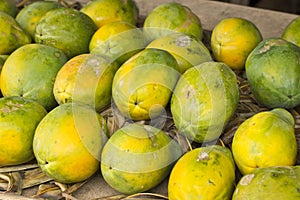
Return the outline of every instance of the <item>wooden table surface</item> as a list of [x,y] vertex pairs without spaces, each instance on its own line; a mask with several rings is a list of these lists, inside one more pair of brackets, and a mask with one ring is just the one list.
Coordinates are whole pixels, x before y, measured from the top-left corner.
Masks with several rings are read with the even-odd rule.
[[[289,22],[298,16],[297,15],[274,11],[254,8],[238,5],[214,1],[204,0],[136,0],[140,13],[140,15],[145,16],[154,8],[159,5],[166,2],[179,2],[189,7],[193,12],[199,16],[204,30],[211,31],[220,20],[230,17],[241,17],[252,21],[260,30],[264,38],[264,39],[272,37],[280,37],[283,30]],[[98,172],[96,175],[73,194],[75,198],[86,200],[117,195],[120,194],[108,186]],[[157,187],[151,190],[151,192],[167,195],[167,180],[166,180]]]

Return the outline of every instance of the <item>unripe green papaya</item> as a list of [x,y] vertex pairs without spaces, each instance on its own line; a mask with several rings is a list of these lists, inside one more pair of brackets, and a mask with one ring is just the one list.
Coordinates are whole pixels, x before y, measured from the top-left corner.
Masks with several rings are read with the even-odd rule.
[[208,61],[213,61],[209,51],[203,43],[194,37],[190,35],[182,33],[176,33],[176,32],[166,36],[160,37],[154,40],[149,44],[148,44],[146,48],[154,48],[161,49],[167,51],[172,54],[178,63],[180,73],[184,73],[188,69],[194,66],[202,63]]
[[23,164],[35,158],[34,157],[32,146],[35,130],[39,123],[47,113],[44,107],[35,101],[33,101],[23,97],[13,96],[8,97],[4,97],[0,98],[0,161],[0,167],[4,166]]
[[149,190],[163,181],[170,172],[174,163],[181,155],[181,148],[177,142],[160,130],[154,127],[147,125],[131,124],[124,127],[115,132],[108,140],[103,149],[101,157],[101,171],[105,181],[112,187],[118,191],[127,194],[132,194]]
[[0,80],[1,86],[1,90],[4,96],[22,96],[36,101],[43,105],[47,110],[50,110],[56,106],[57,106],[57,102],[55,100],[53,92],[53,87],[55,78],[59,70],[67,60],[66,57],[62,51],[53,47],[41,44],[28,44],[21,47],[16,50],[8,57],[3,66],[1,73]]
[[31,43],[31,39],[30,35],[21,28],[21,27],[13,17],[6,13],[0,11],[0,25],[1,29],[0,40],[0,54],[9,54],[11,53],[18,48],[26,44],[27,44]]
[[282,33],[281,38],[295,44],[296,45],[300,47],[300,16],[298,16],[289,23],[285,28]]
[[151,41],[160,37],[165,36],[171,33],[178,32],[187,33],[185,34],[193,35],[196,39],[202,40],[203,36],[203,31],[200,19],[196,14],[192,12],[190,8],[179,3],[175,2],[168,2],[170,3],[165,3],[158,6],[153,9],[147,16],[145,20],[143,25],[145,33],[150,41]]
[[270,38],[262,41],[258,45],[250,54],[247,59],[245,65],[246,75],[249,82],[251,91],[256,99],[260,104],[269,108],[274,108],[278,107],[287,108],[292,108],[300,104],[300,61],[300,47],[282,39],[278,38]]
[[62,7],[63,6],[59,3],[55,1],[36,1],[27,5],[23,8],[20,11],[17,15],[15,19],[25,31],[31,35],[32,39],[34,39],[35,29],[37,25],[37,24],[43,15],[44,15],[50,10],[55,8]]
[[39,21],[36,27],[35,32],[35,42],[41,44],[45,44],[59,49],[63,51],[68,58],[71,58],[77,55],[89,52],[89,43],[92,36],[97,29],[97,27],[91,18],[85,14],[77,10],[69,8],[62,7],[48,11]]
[[171,101],[171,111],[175,125],[180,133],[197,142],[207,142],[217,139],[221,134],[227,123],[234,113],[238,105],[239,99],[239,91],[235,74],[228,66],[223,63],[210,61],[212,62],[205,62],[189,69],[181,76],[174,90]]
[[18,12],[18,8],[16,2],[18,1],[12,0],[1,0],[0,3],[0,11],[3,12],[7,13],[8,14],[13,17],[15,17],[16,16]]
[[271,167],[259,168],[255,170],[250,174],[246,175],[242,177],[237,185],[235,190],[233,194],[232,200],[245,200],[243,199],[251,200],[255,200],[259,199],[268,200],[280,199],[285,200],[295,200],[300,198],[300,166],[289,166],[291,167],[283,166],[277,166]]

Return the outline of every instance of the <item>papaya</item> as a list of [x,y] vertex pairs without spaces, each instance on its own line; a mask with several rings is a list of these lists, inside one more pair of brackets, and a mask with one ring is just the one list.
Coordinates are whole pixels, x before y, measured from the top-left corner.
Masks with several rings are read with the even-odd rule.
[[300,26],[300,16],[298,16],[289,23],[284,29],[282,33],[281,38],[290,42],[300,47],[300,32],[299,34]]
[[33,140],[33,151],[39,166],[44,173],[56,181],[63,183],[75,183],[85,180],[94,174],[98,170],[101,153],[102,148],[107,139],[108,131],[105,119],[89,106],[81,103],[67,103],[58,106],[52,110],[41,120],[36,129]]
[[199,143],[212,141],[217,139],[221,134],[228,122],[234,114],[239,102],[239,91],[236,76],[232,69],[225,64],[219,62],[209,61],[193,67],[187,70],[180,78],[173,92],[170,105],[172,115],[176,127],[181,134],[187,136],[189,139]]
[[210,44],[213,56],[216,61],[222,62],[226,64],[230,67],[235,70],[243,70],[245,66],[246,59],[253,49],[261,42],[263,38],[261,33],[257,26],[252,22],[244,18],[234,17],[226,18],[220,21],[213,29],[211,36],[211,40]]
[[205,45],[200,41],[191,35],[189,35],[182,33],[171,33],[171,34],[164,36],[158,38],[154,40],[149,44],[148,44],[146,48],[155,48],[164,50],[169,52],[176,60],[178,64],[180,73],[182,74],[188,69],[194,66],[202,63],[208,61],[213,61],[209,51]]
[[154,187],[164,180],[169,174],[173,165],[181,155],[181,148],[178,143],[161,130],[149,125],[134,124],[130,124],[117,130],[108,140],[103,149],[101,157],[101,172],[105,181],[113,188],[118,191],[125,194],[132,194],[146,191]]
[[178,32],[185,33],[193,36],[199,40],[203,40],[203,31],[200,19],[196,14],[192,12],[190,8],[180,3],[174,2],[164,3],[159,5],[152,10],[150,12],[146,17],[143,25],[143,29],[149,41],[151,41],[160,37],[165,36],[171,33]]
[[129,23],[133,25],[136,25],[138,20],[139,10],[134,0],[92,0],[94,1],[89,1],[80,11],[84,13],[90,17],[94,22],[97,26],[99,28],[108,23],[116,21],[124,21]]
[[4,97],[0,98],[0,161],[0,166],[6,166],[22,164],[34,159],[34,155],[32,146],[35,130],[39,123],[47,113],[46,109],[42,105],[35,101],[23,97],[13,96],[15,97]]
[[232,145],[232,152],[237,166],[242,174],[250,174],[254,169],[262,167],[277,166],[281,165],[290,166],[296,164],[297,148],[297,142],[294,129],[295,121],[291,113],[282,108],[276,108],[269,111],[260,112],[245,120],[237,129],[233,138]]
[[89,43],[92,36],[97,29],[97,27],[91,18],[85,14],[77,10],[70,8],[62,7],[58,8],[52,9],[42,16],[36,26],[34,37],[34,41],[39,44],[45,44],[62,50],[69,59],[77,55],[87,53],[89,52]]
[[284,108],[293,108],[300,104],[300,61],[300,47],[280,38],[270,38],[262,41],[258,45],[250,54],[247,58],[245,66],[246,76],[249,82],[250,88],[255,98],[260,105],[269,108],[275,108],[279,107]]
[[2,68],[5,61],[1,56],[0,59],[0,72]]
[[8,14],[14,18],[15,18],[19,11],[17,6],[16,1],[12,0],[1,0],[0,3],[0,11]]
[[0,11],[0,25],[1,29],[0,40],[0,55],[5,54],[10,54],[15,50],[23,45],[31,43],[32,40],[29,34],[22,29],[22,28],[14,18],[8,14]]
[[41,44],[28,44],[19,48],[12,53],[6,60],[4,64],[2,69],[0,78],[1,90],[4,97],[11,96],[22,96],[34,100],[38,102],[42,105],[48,110],[50,110],[57,106],[57,103],[54,97],[53,90],[53,86],[55,78],[59,70],[64,64],[68,60],[64,53],[60,50],[56,48],[49,46]]
[[230,151],[228,148],[217,145],[211,145],[213,146],[199,147],[184,154],[176,163],[171,172],[168,184],[168,196],[170,200],[189,200],[200,199],[213,200],[218,199],[227,200],[231,200],[232,193],[234,189],[235,179],[235,165]]
[[116,73],[113,80],[112,90],[112,94],[115,105],[122,115],[129,119],[135,120],[149,120],[158,117],[165,109],[171,97],[173,89],[176,84],[180,74],[178,71],[178,65],[174,57],[166,51],[158,49],[154,49],[148,48],[134,55],[121,66]]
[[15,19],[24,30],[31,35],[32,39],[34,40],[35,29],[36,29],[37,24],[43,15],[44,15],[50,10],[56,8],[62,7],[63,6],[59,3],[55,1],[36,1],[27,5],[23,8],[20,11],[17,15]]
[[300,166],[296,166],[279,166],[259,168],[255,169],[252,173],[245,175],[239,181],[233,194],[232,200],[242,200],[246,199],[251,200],[262,199],[266,200],[281,199],[300,199],[300,181]]
[[112,94],[112,84],[113,78],[119,66],[118,64],[114,62],[111,58],[100,54],[81,54],[72,58],[65,63],[57,73],[53,87],[53,93],[56,100],[58,104],[62,104],[72,102],[79,102],[84,103],[93,107],[96,111],[100,111],[111,103]]
[[127,22],[123,21],[118,21],[114,22],[111,22],[104,25],[97,30],[92,37],[89,46],[90,53],[94,53],[106,55],[112,58],[121,65],[128,59],[132,56],[145,48],[146,44],[146,39],[142,31],[135,26]]

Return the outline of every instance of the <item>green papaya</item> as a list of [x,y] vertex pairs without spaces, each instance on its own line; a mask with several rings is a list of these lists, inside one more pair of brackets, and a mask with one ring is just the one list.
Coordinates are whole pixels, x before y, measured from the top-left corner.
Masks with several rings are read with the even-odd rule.
[[227,123],[233,115],[238,105],[239,99],[239,90],[235,73],[224,63],[216,62],[210,61],[212,62],[205,62],[189,69],[182,75],[177,84],[172,95],[171,102],[171,111],[175,125],[181,134],[196,142],[206,142],[215,140],[220,136]]
[[243,199],[252,200],[262,199],[267,200],[279,199],[286,200],[295,200],[300,198],[300,166],[277,166],[273,167],[258,168],[250,174],[243,176],[238,183],[235,190],[233,194],[232,200],[245,200]]
[[297,46],[285,40],[278,38],[270,38],[262,41],[258,45],[250,54],[247,59],[245,65],[246,75],[249,82],[251,91],[258,102],[263,106],[270,108],[282,107],[283,108],[292,108],[300,104],[300,61],[300,47]]

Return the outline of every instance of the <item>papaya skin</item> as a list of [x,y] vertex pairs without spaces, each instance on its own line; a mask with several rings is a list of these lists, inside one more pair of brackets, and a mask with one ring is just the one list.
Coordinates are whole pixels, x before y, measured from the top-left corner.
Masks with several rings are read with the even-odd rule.
[[22,29],[22,28],[13,17],[6,13],[0,11],[0,24],[1,28],[0,43],[0,55],[9,54],[10,54],[15,50],[20,47],[24,45],[29,44],[33,41],[32,40],[29,34]]
[[119,65],[110,58],[106,56],[99,54],[82,54],[74,57],[64,64],[57,74],[54,84],[53,91],[56,101],[60,104],[71,102],[78,102],[85,103],[93,107],[98,111],[100,111],[109,105],[110,105],[112,96],[112,89],[111,87],[114,75],[119,67]]
[[246,175],[242,177],[237,185],[232,197],[232,200],[242,200],[246,198],[249,199],[262,199],[266,200],[279,199],[298,199],[300,195],[300,191],[299,190],[300,186],[299,182],[300,176],[300,165],[294,166],[279,166],[259,168],[255,170],[250,174]]
[[18,13],[19,10],[18,9],[16,2],[13,0],[1,0],[0,3],[0,11],[3,12],[4,12],[15,18]]
[[211,47],[213,56],[216,61],[222,62],[226,64],[230,67],[235,70],[240,70],[244,69],[246,60],[248,56],[251,52],[258,44],[263,39],[261,34],[258,28],[252,22],[242,18],[227,18],[219,22],[214,28],[211,37]]
[[89,42],[92,36],[97,29],[97,27],[91,18],[85,14],[77,10],[64,7],[52,9],[42,16],[37,25],[35,30],[34,41],[40,44],[45,44],[62,50],[69,59],[77,55],[87,53],[89,52]]
[[165,50],[172,54],[178,63],[180,73],[182,74],[188,69],[194,66],[202,63],[208,61],[213,61],[209,51],[202,42],[198,40],[194,37],[183,33],[173,32],[175,33],[162,37],[158,38],[154,40],[149,44],[148,44],[146,48],[155,48]]
[[[33,146],[34,154],[42,171],[55,180],[64,183],[75,183],[85,180],[94,174],[99,167],[100,154],[103,146],[106,141],[107,129],[106,121],[89,106],[81,103],[67,103],[58,106],[46,115],[37,127],[33,141]],[[90,123],[86,123],[87,120]]]
[[16,97],[4,97],[0,98],[0,147],[1,145],[0,154],[0,166],[6,166],[22,164],[33,159],[34,157],[32,146],[33,139],[35,130],[38,124],[47,113],[47,112],[43,106],[36,102],[22,97],[14,96]]
[[142,31],[135,26],[127,22],[123,21],[117,21],[115,22],[111,22],[100,27],[95,33],[92,37],[89,45],[89,49],[91,53],[103,54],[109,56],[121,65],[132,56],[145,48],[147,42],[145,37]]
[[268,108],[274,108],[278,107],[285,108],[292,108],[300,104],[300,94],[299,90],[300,86],[300,65],[299,61],[300,57],[300,47],[297,46],[289,42],[279,38],[270,38],[262,41],[258,45],[250,54],[247,59],[245,67],[246,75],[250,85],[250,88],[255,98],[261,106],[264,106]]
[[30,34],[33,40],[34,40],[35,29],[37,25],[38,22],[44,14],[50,10],[55,8],[62,7],[62,5],[57,2],[53,1],[37,1],[30,4],[29,4],[20,10],[15,19],[26,32]]
[[231,152],[227,148],[216,145],[204,147],[194,149],[188,152],[181,157],[174,166],[170,175],[168,186],[168,194],[170,200],[206,199],[209,200],[222,199],[231,200],[231,195],[234,189],[235,179],[235,167]]
[[157,185],[169,175],[173,165],[182,153],[181,148],[177,142],[173,140],[162,131],[153,127],[148,125],[131,124],[120,129],[113,134],[104,146],[101,157],[101,171],[105,181],[112,187],[121,193],[130,194],[147,191]]
[[82,12],[89,16],[95,23],[99,29],[102,26],[111,22],[120,21],[124,21],[129,23],[133,25],[136,25],[138,20],[139,11],[135,1],[131,0],[94,0],[96,1],[91,1],[85,6],[80,10]]
[[147,120],[159,116],[169,101],[173,89],[178,79],[180,74],[178,71],[178,65],[174,57],[166,51],[155,49],[145,49],[132,57],[123,64],[116,73],[113,81],[112,90],[112,96],[117,107],[124,116],[133,120]]
[[297,153],[297,142],[294,131],[294,120],[292,115],[284,109],[280,108],[277,108],[270,111],[266,111],[258,113],[244,121],[238,128],[234,136],[232,144],[232,150],[235,161],[241,173],[245,175],[251,173],[254,169],[262,167],[278,166],[282,165],[287,166],[295,165]]
[[47,110],[50,110],[57,106],[53,93],[53,86],[56,75],[59,70],[62,66],[67,60],[66,56],[64,54],[61,50],[45,45],[39,44],[28,44],[19,48],[10,55],[5,62],[2,69],[1,74],[0,80],[1,84],[1,90],[4,96],[22,96],[36,101],[43,105]]
[[223,129],[236,110],[239,100],[239,92],[235,74],[226,64],[210,61],[212,62],[206,62],[189,69],[182,75],[177,84],[172,95],[171,102],[171,111],[175,125],[181,134],[198,143],[206,142],[216,140],[221,134]]
[[144,22],[144,31],[150,42],[160,37],[165,36],[173,32],[180,32],[185,33],[189,35],[192,35],[199,40],[202,40],[203,36],[203,32],[201,22],[197,15],[196,15],[187,7],[179,3],[173,2],[165,3],[158,6],[151,11],[147,16]]
[[287,25],[284,30],[281,36],[281,38],[290,42],[300,47],[300,35],[299,31],[300,27],[300,17],[298,16]]

